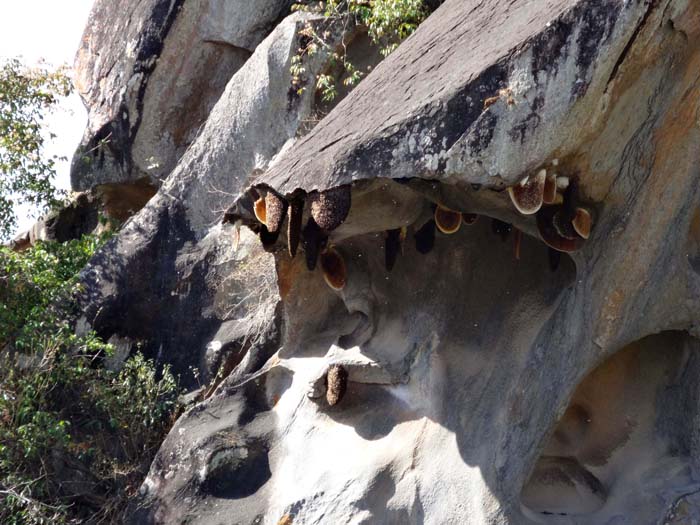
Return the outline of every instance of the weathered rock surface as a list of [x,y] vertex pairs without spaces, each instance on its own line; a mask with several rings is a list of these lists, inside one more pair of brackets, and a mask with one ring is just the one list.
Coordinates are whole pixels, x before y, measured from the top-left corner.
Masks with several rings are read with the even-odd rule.
[[[95,260],[84,276],[86,317],[103,333],[151,340],[161,357],[182,369],[196,363],[208,377],[224,362],[225,377],[179,419],[155,460],[131,519],[133,523],[474,523],[616,524],[691,523],[700,516],[699,413],[700,187],[700,5],[687,1],[554,0],[513,2],[449,0],[308,134],[293,142],[311,107],[311,95],[288,98],[288,61],[295,45],[295,18],[283,22],[232,79],[196,141],[150,203]],[[253,200],[269,190],[285,198],[347,185],[351,187],[351,211],[341,226],[322,235],[345,262],[344,287],[337,292],[327,285],[321,268],[309,272],[304,253],[290,259],[282,236],[265,253],[247,228],[237,250],[233,244],[241,223],[267,236],[252,211]],[[575,237],[575,253],[554,255],[541,240],[537,222],[552,219],[557,203],[529,216],[518,214],[504,189],[543,168],[569,180],[566,205],[574,198],[594,215],[590,238]],[[482,218],[452,234],[436,233],[431,221],[435,204]],[[347,371],[342,399],[331,407],[326,400],[329,368]],[[387,231],[408,230],[390,273],[387,269]],[[230,205],[226,225],[219,224],[220,212]]]
[[83,141],[74,157],[71,183],[76,190],[87,190],[98,184],[134,181],[145,178],[157,184],[168,175],[191,142],[231,78],[290,7],[292,0],[257,0],[252,4],[244,0],[98,0],[93,9],[75,64],[77,88],[89,110],[89,120]]
[[54,241],[63,242],[80,237],[84,234],[92,233],[98,229],[101,204],[97,198],[88,192],[76,194],[65,207],[57,211],[53,211],[42,217],[29,229],[17,235],[8,245],[15,251],[23,251],[29,248],[39,241]]
[[[209,381],[228,354],[237,355],[259,338],[265,341],[268,328],[276,325],[274,316],[276,292],[273,257],[263,251],[252,233],[221,229],[220,218],[228,203],[235,198],[253,173],[265,170],[274,156],[299,134],[313,110],[313,90],[308,90],[300,95],[290,85],[289,67],[299,45],[298,38],[305,17],[293,15],[281,22],[230,81],[195,142],[153,199],[96,258],[86,272],[87,296],[85,306],[86,319],[107,337],[115,334],[144,342],[147,351],[171,362],[187,384],[197,384],[189,368],[201,369],[200,381]],[[325,58],[320,53],[307,63],[310,75],[322,67]]]
[[123,184],[105,184],[97,186],[90,191],[73,194],[63,208],[49,212],[46,216],[42,217],[28,230],[15,237],[9,245],[14,250],[21,251],[30,247],[38,241],[50,241],[65,242],[73,239],[77,239],[86,234],[97,234],[116,228],[143,208],[155,193],[155,187],[142,181],[140,182]]

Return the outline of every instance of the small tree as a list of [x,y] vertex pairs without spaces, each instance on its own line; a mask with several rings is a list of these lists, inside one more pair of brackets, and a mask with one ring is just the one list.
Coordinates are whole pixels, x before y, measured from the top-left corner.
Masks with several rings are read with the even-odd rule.
[[[303,44],[292,61],[291,70],[293,85],[303,86],[298,89],[304,90],[302,78],[306,71],[304,64],[304,57],[313,54],[322,49],[329,53],[331,65],[342,65],[341,81],[346,86],[354,88],[369,71],[358,69],[347,57],[345,44],[349,34],[358,29],[366,31],[373,45],[377,46],[384,57],[397,48],[400,43],[414,32],[422,21],[441,4],[442,0],[299,0],[293,6],[293,10],[310,12],[320,14],[326,19],[326,23],[317,28],[308,23],[300,32]],[[337,80],[332,74],[320,74],[315,80],[315,86],[324,101],[331,102],[337,95]],[[342,47],[334,48],[329,41],[329,36],[339,29],[341,33]]]
[[17,59],[10,59],[0,63],[0,240],[6,240],[17,226],[16,206],[20,204],[30,204],[41,211],[60,205],[62,195],[53,184],[55,173],[55,162],[64,159],[57,156],[45,157],[44,152],[43,120],[47,112],[54,108],[59,99],[70,94],[72,87],[64,67],[54,70],[42,65],[30,69]]

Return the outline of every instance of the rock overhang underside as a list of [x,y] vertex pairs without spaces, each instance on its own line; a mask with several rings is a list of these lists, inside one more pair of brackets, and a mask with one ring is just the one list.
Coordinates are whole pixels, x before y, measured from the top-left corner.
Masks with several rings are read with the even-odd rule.
[[[266,172],[254,178],[253,186],[228,209],[223,222],[243,222],[265,237],[263,245],[273,240],[255,213],[256,201],[270,194],[281,201],[281,206],[317,199],[321,195],[347,187],[353,196],[352,214],[332,239],[413,226],[417,232],[437,207],[471,215],[486,215],[539,238],[558,251],[573,252],[581,248],[605,203],[602,196],[609,195],[619,157],[606,166],[595,157],[610,156],[600,138],[610,133],[613,147],[621,147],[625,138],[605,123],[614,109],[611,103],[631,88],[616,76],[654,8],[642,2],[621,3],[614,0],[596,3],[565,1],[546,6],[537,2],[523,2],[515,6],[498,5],[492,10],[478,10],[467,1],[436,13],[359,87]],[[548,194],[528,208],[517,199],[524,187],[545,176]],[[587,225],[584,236],[571,232],[583,212]],[[447,35],[440,13],[449,13],[453,31]],[[500,40],[482,38],[497,29],[504,34]],[[306,225],[311,211],[307,208],[300,227]],[[397,183],[414,191],[401,190]]]

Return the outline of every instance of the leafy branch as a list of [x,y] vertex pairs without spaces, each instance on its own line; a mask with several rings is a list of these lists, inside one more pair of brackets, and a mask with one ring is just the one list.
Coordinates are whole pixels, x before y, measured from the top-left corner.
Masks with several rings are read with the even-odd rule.
[[65,243],[41,242],[20,253],[0,246],[0,524],[16,525],[117,523],[135,494],[155,453],[178,411],[178,385],[168,366],[161,368],[138,353],[127,359],[119,371],[106,367],[106,360],[115,350],[94,333],[76,334],[73,325],[79,312],[74,295],[81,291],[79,272],[108,236],[88,236]]
[[45,115],[55,107],[60,98],[70,95],[72,87],[65,68],[54,70],[42,65],[31,68],[24,65],[17,59],[8,59],[0,64],[0,240],[5,239],[13,232],[17,224],[15,208],[17,204],[31,204],[43,211],[61,204],[63,195],[53,185],[56,162],[64,159],[58,156],[45,157],[44,152],[45,139],[42,133]]
[[[297,86],[299,95],[304,90],[305,58],[323,50],[330,56],[329,66],[331,71],[340,68],[341,72],[339,76],[325,72],[316,76],[314,84],[324,102],[331,102],[338,96],[337,81],[349,88],[356,86],[369,72],[371,67],[360,69],[349,60],[347,50],[348,43],[352,36],[358,32],[366,32],[372,44],[378,47],[381,55],[385,57],[395,50],[402,41],[413,33],[419,25],[435,8],[435,1],[428,3],[424,0],[329,0],[325,1],[303,0],[293,5],[293,10],[323,15],[325,21],[318,26],[308,22],[299,33],[301,45],[293,59],[290,70],[293,86]],[[333,44],[330,37],[340,31],[340,47]]]

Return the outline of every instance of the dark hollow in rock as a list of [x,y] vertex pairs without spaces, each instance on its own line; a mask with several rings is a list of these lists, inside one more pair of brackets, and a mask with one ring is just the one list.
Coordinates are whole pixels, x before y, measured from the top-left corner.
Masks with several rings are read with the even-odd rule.
[[431,220],[425,223],[414,235],[416,250],[422,254],[427,254],[434,248],[435,242],[436,225],[434,220]]
[[530,480],[524,489],[522,495],[522,501],[530,509],[536,512],[546,514],[575,515],[589,514],[598,510],[605,504],[607,497],[605,488],[598,478],[574,459],[565,457],[543,457],[538,461]]
[[263,441],[256,441],[242,443],[215,451],[210,457],[205,480],[202,484],[202,491],[217,498],[240,499],[253,495],[270,479],[271,475],[267,449]]

